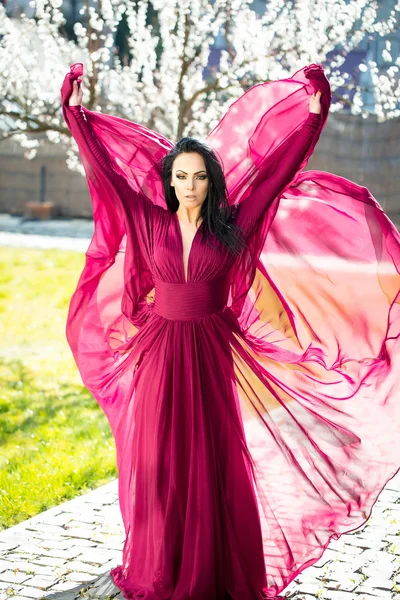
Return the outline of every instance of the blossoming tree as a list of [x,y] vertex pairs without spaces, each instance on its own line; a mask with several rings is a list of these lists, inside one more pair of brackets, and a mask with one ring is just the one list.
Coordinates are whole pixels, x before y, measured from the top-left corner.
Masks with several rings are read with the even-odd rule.
[[[204,138],[234,100],[255,83],[287,77],[305,64],[313,62],[322,63],[330,80],[333,94],[332,112],[348,106],[354,114],[368,115],[370,110],[363,101],[363,91],[359,75],[367,69],[375,102],[374,111],[381,120],[399,116],[399,76],[400,58],[391,55],[390,43],[386,42],[383,68],[372,61],[365,61],[352,73],[345,73],[341,68],[347,56],[366,35],[385,37],[399,28],[400,1],[382,18],[378,2],[371,0],[322,0],[308,2],[281,0],[270,0],[263,11],[255,11],[250,0],[151,0],[100,0],[92,6],[86,3],[81,8],[79,21],[74,24],[75,41],[67,38],[61,0],[37,0],[29,4],[35,8],[35,17],[10,18],[0,4],[0,107],[3,138],[13,137],[24,147],[26,158],[33,158],[45,135],[52,143],[61,143],[66,146],[70,168],[80,169],[75,144],[64,125],[60,107],[59,89],[65,74],[72,62],[83,62],[85,66],[83,103],[87,108],[109,112],[143,124],[173,139],[186,135]],[[123,64],[116,53],[115,34],[122,18],[129,28],[128,43],[131,58],[128,64]],[[150,9],[155,16],[156,26],[148,18]]]

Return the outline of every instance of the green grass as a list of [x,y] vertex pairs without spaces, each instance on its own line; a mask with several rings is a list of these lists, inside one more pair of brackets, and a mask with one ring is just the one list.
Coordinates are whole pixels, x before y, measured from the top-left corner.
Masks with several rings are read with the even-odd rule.
[[82,383],[65,337],[65,325],[69,301],[75,287],[84,263],[84,254],[57,250],[0,248],[0,493],[0,530],[9,527],[40,512],[105,483],[117,476],[114,441],[106,417]]

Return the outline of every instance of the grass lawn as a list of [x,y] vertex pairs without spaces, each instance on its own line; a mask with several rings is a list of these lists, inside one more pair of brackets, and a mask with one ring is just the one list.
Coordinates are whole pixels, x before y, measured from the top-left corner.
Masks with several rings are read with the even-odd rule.
[[75,496],[106,483],[117,476],[114,441],[106,417],[82,383],[65,336],[65,325],[69,300],[74,290],[84,263],[84,253],[55,250],[43,250],[0,247],[0,417],[0,529],[4,529]]

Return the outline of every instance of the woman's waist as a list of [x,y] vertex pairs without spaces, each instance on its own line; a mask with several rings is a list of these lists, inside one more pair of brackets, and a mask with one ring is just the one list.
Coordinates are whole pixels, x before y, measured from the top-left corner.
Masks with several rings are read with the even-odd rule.
[[229,285],[228,278],[225,276],[208,280],[182,283],[172,283],[163,281],[159,279],[154,279],[155,285],[154,312],[168,319],[187,320],[203,318],[208,316],[224,308],[227,304],[229,291]]

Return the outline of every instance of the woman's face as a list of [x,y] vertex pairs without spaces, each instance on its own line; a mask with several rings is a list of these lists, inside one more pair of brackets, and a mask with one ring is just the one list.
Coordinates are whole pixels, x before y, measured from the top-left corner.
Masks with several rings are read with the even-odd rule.
[[171,185],[175,188],[176,195],[180,204],[189,209],[191,209],[202,205],[207,195],[209,184],[205,163],[202,155],[196,152],[186,152],[178,155],[173,162],[172,169]]

